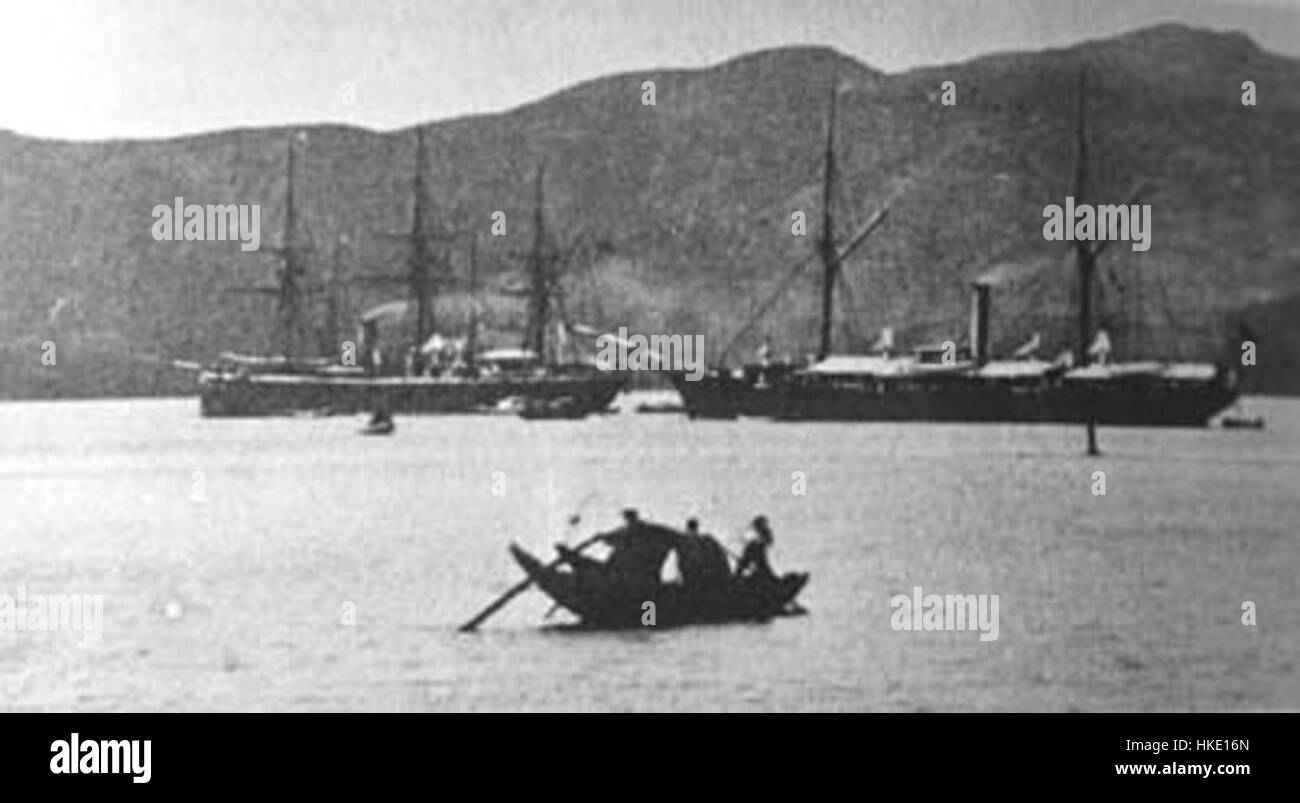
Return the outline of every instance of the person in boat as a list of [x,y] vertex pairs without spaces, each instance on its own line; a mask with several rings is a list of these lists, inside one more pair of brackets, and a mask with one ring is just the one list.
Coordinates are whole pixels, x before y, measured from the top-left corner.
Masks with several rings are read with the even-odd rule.
[[[556,543],[555,548],[562,558],[580,572],[604,574],[608,571],[609,561],[596,559],[582,554],[563,543]],[[639,514],[633,509],[625,509],[622,513],[624,520],[623,528],[595,536],[591,543],[602,543],[612,546],[611,539],[621,542],[623,534],[640,524]]]
[[686,590],[693,592],[715,592],[726,588],[731,576],[731,569],[726,551],[716,539],[700,532],[698,520],[690,517],[686,524],[687,536],[677,548],[678,570]]
[[766,517],[760,514],[751,523],[757,537],[748,541],[735,568],[735,577],[740,580],[752,581],[756,580],[774,582],[778,579],[771,567],[766,552],[775,541]]
[[614,594],[638,600],[652,599],[660,586],[660,573],[669,553],[681,545],[683,537],[667,528],[643,522],[635,510],[628,509],[623,512],[624,527],[598,536],[595,540],[610,547],[611,551],[606,560],[602,561],[581,555],[563,544],[557,544],[556,549],[578,572],[600,580]]

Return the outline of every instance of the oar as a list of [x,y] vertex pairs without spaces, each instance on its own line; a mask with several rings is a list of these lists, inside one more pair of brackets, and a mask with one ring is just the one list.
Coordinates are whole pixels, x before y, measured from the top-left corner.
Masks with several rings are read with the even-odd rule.
[[[511,588],[476,616],[458,628],[460,632],[472,632],[484,621],[503,607],[513,598],[527,589],[534,583],[531,575]],[[576,545],[573,552],[579,552],[599,540],[600,536],[594,536]],[[567,559],[561,556],[544,567],[549,570],[557,567]]]

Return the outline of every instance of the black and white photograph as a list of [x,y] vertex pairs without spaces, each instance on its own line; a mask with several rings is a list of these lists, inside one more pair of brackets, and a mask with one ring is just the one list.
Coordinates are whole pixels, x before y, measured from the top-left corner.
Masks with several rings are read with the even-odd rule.
[[[1274,713],[1300,710],[1300,6],[1295,0],[481,0],[6,0],[0,16],[0,711],[11,714],[832,713]],[[1142,773],[1251,774],[1248,732],[1134,734],[1124,753]],[[132,742],[119,768],[86,732],[47,747],[48,774],[118,772],[147,784],[149,758]],[[1230,738],[1215,763],[1179,769],[1179,739]]]

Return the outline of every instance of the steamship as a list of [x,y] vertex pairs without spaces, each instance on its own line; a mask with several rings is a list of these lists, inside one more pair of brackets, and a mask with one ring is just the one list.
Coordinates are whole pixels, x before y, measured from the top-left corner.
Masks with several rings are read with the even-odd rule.
[[[886,217],[885,206],[843,248],[836,244],[831,213],[832,188],[835,180],[835,95],[832,90],[827,125],[819,254],[822,265],[820,347],[815,360],[805,366],[765,358],[737,369],[713,368],[696,382],[678,374],[670,375],[690,417],[729,418],[753,416],[784,420],[815,420],[1086,423],[1092,424],[1150,426],[1202,426],[1239,396],[1235,371],[1206,363],[1111,362],[1107,333],[1093,333],[1091,318],[1092,282],[1097,257],[1106,243],[1075,242],[1081,296],[1076,351],[1050,361],[1036,358],[1037,336],[1008,358],[996,359],[989,354],[989,320],[993,283],[979,279],[973,284],[968,342],[959,351],[954,344],[916,349],[906,356],[895,353],[889,329],[869,354],[837,355],[831,349],[833,299],[841,264]],[[1075,200],[1083,198],[1086,163],[1083,78],[1080,74]]]
[[[296,242],[294,199],[294,145],[291,137],[287,156],[286,211],[278,286],[253,290],[278,296],[283,352],[273,357],[224,352],[216,362],[201,369],[193,363],[178,363],[178,367],[198,371],[201,415],[210,417],[279,415],[299,413],[338,414],[379,411],[391,414],[457,413],[493,410],[511,398],[540,403],[562,400],[571,408],[588,413],[606,408],[624,387],[624,377],[571,357],[566,362],[565,345],[574,326],[565,312],[556,264],[559,257],[547,238],[544,219],[543,170],[537,169],[534,246],[528,257],[529,282],[522,292],[528,299],[528,319],[521,348],[477,349],[477,306],[474,283],[476,238],[468,232],[471,294],[469,331],[463,339],[445,338],[432,330],[433,241],[450,239],[427,230],[425,176],[427,159],[423,131],[417,128],[413,221],[409,235],[410,255],[406,275],[362,277],[366,280],[407,284],[412,298],[380,304],[359,317],[356,359],[345,365],[340,357],[294,356],[294,333],[298,327],[306,291],[302,280],[306,272]],[[380,328],[400,320],[412,304],[416,309],[415,342],[407,346],[404,360],[384,350],[379,339]]]

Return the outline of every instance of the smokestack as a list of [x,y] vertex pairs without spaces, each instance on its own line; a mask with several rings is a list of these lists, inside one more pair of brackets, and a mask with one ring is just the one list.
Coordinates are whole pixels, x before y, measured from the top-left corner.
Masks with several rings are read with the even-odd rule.
[[972,285],[970,333],[970,342],[971,356],[979,366],[988,362],[988,336],[990,301],[990,284],[982,282],[977,282]]

